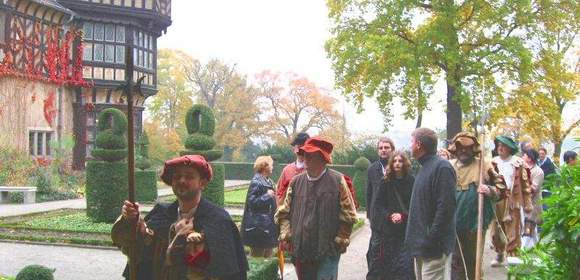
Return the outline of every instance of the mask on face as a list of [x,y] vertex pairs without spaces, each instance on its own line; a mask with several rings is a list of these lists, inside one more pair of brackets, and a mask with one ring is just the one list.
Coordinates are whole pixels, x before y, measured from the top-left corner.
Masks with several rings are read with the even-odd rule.
[[304,166],[305,166],[303,161],[296,161],[296,167],[300,169],[304,168]]

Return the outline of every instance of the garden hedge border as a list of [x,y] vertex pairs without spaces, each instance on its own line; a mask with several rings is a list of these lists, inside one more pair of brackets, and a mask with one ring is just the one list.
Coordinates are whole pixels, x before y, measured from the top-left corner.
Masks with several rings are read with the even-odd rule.
[[121,208],[128,195],[128,175],[127,166],[125,162],[88,161],[86,168],[86,190],[87,214],[94,222],[106,222],[110,223],[114,222],[121,212]]

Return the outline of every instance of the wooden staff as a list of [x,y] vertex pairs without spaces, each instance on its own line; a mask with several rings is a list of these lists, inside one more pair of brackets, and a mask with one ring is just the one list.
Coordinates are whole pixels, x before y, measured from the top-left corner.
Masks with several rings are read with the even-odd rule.
[[[128,142],[128,199],[131,203],[135,203],[135,192],[134,169],[135,162],[134,159],[134,134],[133,95],[132,91],[133,87],[133,71],[134,67],[133,62],[132,47],[126,45],[125,59],[127,68],[125,72],[126,84],[124,89],[127,100],[127,108],[128,130],[127,134]],[[137,265],[135,253],[136,251],[137,229],[139,218],[139,214],[138,212],[137,219],[131,227],[133,229],[131,233],[133,242],[132,242],[128,249],[129,273],[131,280],[137,280]]]
[[[481,256],[482,258],[483,245],[481,241],[483,240],[483,224],[484,194],[478,192],[478,213],[477,236],[476,258],[475,271],[475,280],[481,279],[481,267],[482,263]],[[484,164],[485,136],[482,130],[481,137],[480,151],[480,155],[479,172],[480,170],[479,179],[479,185],[485,184],[484,183],[485,168]]]

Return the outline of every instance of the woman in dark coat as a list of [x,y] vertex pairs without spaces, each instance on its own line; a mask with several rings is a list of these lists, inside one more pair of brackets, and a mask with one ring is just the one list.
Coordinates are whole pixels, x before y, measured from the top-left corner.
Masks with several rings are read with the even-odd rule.
[[261,156],[256,159],[254,166],[255,173],[248,190],[244,212],[241,229],[242,239],[244,244],[250,247],[252,257],[270,257],[272,253],[272,249],[278,245],[278,229],[274,222],[274,215],[277,209],[273,184],[269,177],[272,173],[273,167],[273,159],[269,156]]
[[381,257],[382,261],[382,275],[381,280],[392,279],[402,280],[409,279],[415,279],[413,268],[412,259],[404,249],[405,232],[407,223],[408,212],[414,180],[414,178],[410,173],[410,161],[403,152],[397,151],[392,156],[389,161],[386,176],[378,191],[375,206],[375,221],[382,225],[379,228],[382,235]]

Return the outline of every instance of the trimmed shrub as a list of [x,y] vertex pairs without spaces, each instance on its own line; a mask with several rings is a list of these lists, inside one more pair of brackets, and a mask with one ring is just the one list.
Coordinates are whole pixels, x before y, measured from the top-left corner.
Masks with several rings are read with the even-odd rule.
[[367,172],[370,162],[367,158],[361,157],[354,162],[354,167],[356,171],[353,179],[353,183],[355,188],[357,200],[358,199],[361,208],[366,208],[366,188],[368,177]]
[[264,259],[262,258],[249,258],[249,262],[250,270],[248,273],[248,280],[274,280],[279,279],[278,274],[278,265],[277,258]]
[[91,152],[93,156],[104,161],[111,162],[119,161],[124,159],[127,157],[128,153],[127,149],[114,150],[102,149],[97,149],[99,148],[92,150]]
[[185,140],[184,145],[187,149],[192,150],[210,150],[216,145],[216,141],[210,136],[198,133],[193,133],[195,134],[190,134]]
[[179,152],[181,156],[186,155],[199,155],[203,156],[206,160],[207,161],[213,161],[218,159],[222,157],[223,153],[223,151],[219,150],[210,150],[206,151],[200,150],[186,150],[186,151]]
[[99,113],[97,127],[98,131],[103,131],[109,128],[113,130],[115,134],[123,135],[127,132],[128,123],[126,115],[121,111],[117,109],[113,108],[107,108]]
[[135,180],[136,200],[140,202],[147,201],[155,201],[158,195],[157,188],[157,183],[156,179],[157,175],[155,170],[135,170]]
[[103,149],[127,149],[127,141],[123,135],[116,134],[112,129],[107,129],[99,132],[95,141],[96,146]]
[[124,159],[127,155],[127,140],[124,133],[127,131],[127,118],[123,112],[114,108],[109,108],[104,110],[99,114],[98,119],[96,142],[96,147],[91,154],[95,157],[102,160],[112,162]]
[[[222,162],[225,167],[225,180],[251,180],[254,174],[253,167],[253,163],[245,162]],[[329,165],[328,167],[340,172],[353,178],[355,174],[355,170],[354,166],[350,165]],[[274,169],[272,174],[271,179],[276,183],[283,169],[287,164],[274,164]]]
[[15,279],[18,280],[54,280],[54,278],[53,274],[55,270],[54,269],[50,269],[44,266],[40,265],[30,265],[25,267],[17,274],[17,275]]
[[96,222],[107,222],[112,223],[120,215],[122,206],[128,195],[128,174],[126,162],[87,161],[86,174],[87,178],[86,187],[87,216]]
[[213,179],[209,182],[207,187],[202,194],[204,198],[221,207],[225,206],[224,205],[224,182],[225,178],[224,169],[224,164],[220,163],[210,163],[213,171]]
[[191,107],[188,111],[186,117],[186,125],[188,134],[200,133],[209,136],[213,136],[215,128],[215,117],[212,111],[208,106],[201,104],[196,104]]

